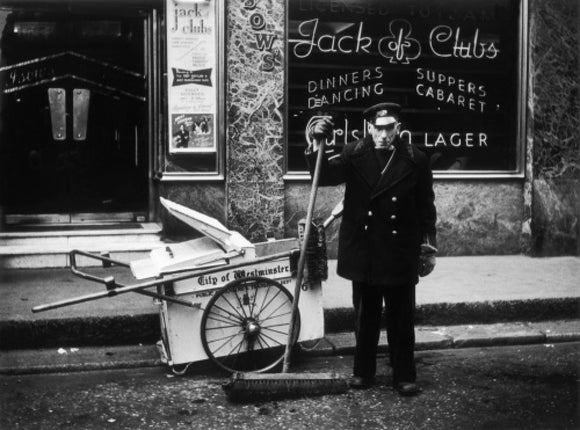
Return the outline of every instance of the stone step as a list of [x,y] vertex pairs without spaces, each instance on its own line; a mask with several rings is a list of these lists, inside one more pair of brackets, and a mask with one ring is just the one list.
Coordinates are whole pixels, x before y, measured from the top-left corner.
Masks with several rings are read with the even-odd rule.
[[[8,232],[0,233],[0,267],[21,269],[30,268],[45,268],[66,267],[70,266],[69,252],[74,249],[100,254],[109,253],[110,258],[126,262],[141,258],[145,258],[151,250],[165,245],[161,237],[162,228],[157,224],[147,223],[138,228],[125,229],[121,228],[101,228],[97,226],[93,228],[74,230],[66,229],[46,231]],[[101,265],[100,261],[87,258],[77,258],[77,264],[82,267]]]
[[124,228],[120,225],[111,226],[106,224],[98,225],[94,224],[86,227],[80,227],[76,229],[67,228],[64,226],[56,226],[51,229],[41,229],[29,231],[25,230],[10,232],[0,232],[0,246],[64,246],[92,242],[99,244],[113,242],[118,243],[125,242],[129,243],[134,242],[153,242],[158,241],[162,231],[162,227],[158,224],[154,223],[137,224],[135,228]]

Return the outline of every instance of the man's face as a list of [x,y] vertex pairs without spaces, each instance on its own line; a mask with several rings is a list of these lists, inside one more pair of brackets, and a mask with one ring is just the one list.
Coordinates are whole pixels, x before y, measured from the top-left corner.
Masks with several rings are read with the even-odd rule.
[[399,122],[395,122],[388,125],[375,126],[374,124],[370,123],[368,125],[368,130],[371,135],[376,146],[384,146],[388,147],[392,142],[399,132],[400,124]]

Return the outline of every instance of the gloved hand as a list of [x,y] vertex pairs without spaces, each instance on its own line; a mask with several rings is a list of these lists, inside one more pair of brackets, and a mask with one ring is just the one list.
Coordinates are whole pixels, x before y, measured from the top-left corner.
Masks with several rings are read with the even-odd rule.
[[419,259],[419,264],[418,273],[420,277],[424,277],[430,274],[434,270],[436,263],[436,259],[435,254],[437,253],[437,249],[431,245],[425,244],[421,244],[421,251]]
[[309,122],[307,126],[306,133],[307,140],[310,150],[317,151],[320,140],[326,139],[329,142],[333,140],[334,128],[334,124],[330,116],[314,116]]
[[419,271],[418,273],[420,277],[424,277],[428,275],[434,270],[436,263],[436,258],[433,254],[432,256],[420,256]]

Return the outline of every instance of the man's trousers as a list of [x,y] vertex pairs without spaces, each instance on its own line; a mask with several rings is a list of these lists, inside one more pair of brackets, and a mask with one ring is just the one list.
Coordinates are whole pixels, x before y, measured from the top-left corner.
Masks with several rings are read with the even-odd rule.
[[393,385],[403,382],[416,382],[416,371],[414,359],[415,336],[414,329],[415,297],[415,284],[394,286],[386,285],[372,285],[362,282],[353,282],[353,303],[355,311],[355,327],[356,345],[353,375],[372,378],[376,373],[376,358],[381,327],[383,302],[385,307],[387,336],[390,363],[393,373]]

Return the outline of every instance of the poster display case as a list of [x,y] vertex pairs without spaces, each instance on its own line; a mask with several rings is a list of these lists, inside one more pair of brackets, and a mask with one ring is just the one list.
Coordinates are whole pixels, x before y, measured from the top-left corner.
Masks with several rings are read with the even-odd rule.
[[222,157],[218,142],[221,133],[219,127],[221,116],[221,70],[222,58],[220,20],[221,9],[219,0],[194,1],[166,0],[165,28],[166,42],[166,86],[167,90],[166,135],[167,144],[163,159],[163,179],[182,179],[199,178],[204,176],[213,177],[222,174],[221,161]]

